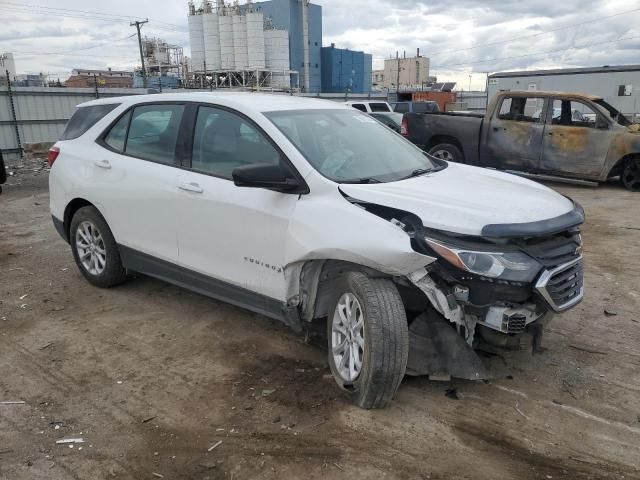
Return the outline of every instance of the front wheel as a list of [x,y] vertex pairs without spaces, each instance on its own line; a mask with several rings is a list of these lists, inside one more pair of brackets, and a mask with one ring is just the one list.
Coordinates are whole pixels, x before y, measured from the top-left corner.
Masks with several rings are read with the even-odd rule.
[[628,190],[636,192],[640,191],[640,158],[633,158],[627,161],[620,177],[622,185]]
[[452,144],[443,143],[433,146],[428,152],[428,154],[439,159],[451,162],[464,163],[464,157],[462,151],[456,146]]
[[391,402],[405,374],[409,348],[408,325],[403,303],[396,287],[390,280],[371,278],[360,272],[348,272],[340,277],[335,283],[327,327],[328,331],[329,363],[334,377],[339,386],[349,392],[355,404],[366,409],[383,408]]

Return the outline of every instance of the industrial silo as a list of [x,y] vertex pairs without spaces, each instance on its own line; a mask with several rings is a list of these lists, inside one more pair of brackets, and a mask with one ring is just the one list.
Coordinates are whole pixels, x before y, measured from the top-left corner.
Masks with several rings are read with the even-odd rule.
[[248,67],[253,69],[258,68],[265,69],[265,46],[264,23],[264,17],[262,13],[256,12],[251,12],[246,14],[247,43],[248,59]]
[[235,70],[240,70],[248,68],[247,30],[246,16],[239,13],[237,13],[232,16],[233,41]]
[[206,65],[207,71],[216,71],[221,69],[221,47],[219,31],[219,24],[218,15],[215,13],[206,13],[202,15],[204,44],[204,48]]
[[265,53],[266,67],[271,70],[275,71],[272,76],[271,86],[277,88],[290,88],[290,77],[288,73],[276,73],[279,71],[283,72],[290,70],[289,51],[289,34],[287,30],[274,30],[264,30],[265,44]]
[[232,17],[226,14],[228,12],[220,12],[218,17],[219,25],[220,53],[221,53],[221,70],[232,70],[235,65],[233,36]]
[[191,53],[191,60],[192,70],[196,72],[201,72],[204,70],[205,50],[203,31],[203,16],[199,14],[190,14],[188,17],[188,22]]

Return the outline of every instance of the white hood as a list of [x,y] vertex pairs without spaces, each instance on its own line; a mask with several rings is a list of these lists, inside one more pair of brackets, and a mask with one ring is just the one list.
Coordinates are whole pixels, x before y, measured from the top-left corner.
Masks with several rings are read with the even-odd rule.
[[339,187],[344,193],[356,199],[407,211],[420,217],[425,227],[468,235],[480,235],[483,227],[490,224],[509,224],[533,222],[555,218],[571,211],[575,207],[570,200],[542,185],[517,176],[492,170],[451,163],[441,171],[397,182],[374,184],[343,184]]

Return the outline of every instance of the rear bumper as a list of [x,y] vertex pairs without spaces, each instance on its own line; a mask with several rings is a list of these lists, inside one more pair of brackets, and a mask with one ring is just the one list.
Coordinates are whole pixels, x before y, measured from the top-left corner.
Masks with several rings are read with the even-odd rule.
[[69,239],[66,230],[65,230],[63,221],[59,220],[59,219],[52,215],[52,220],[55,228],[59,235],[68,243],[69,243]]

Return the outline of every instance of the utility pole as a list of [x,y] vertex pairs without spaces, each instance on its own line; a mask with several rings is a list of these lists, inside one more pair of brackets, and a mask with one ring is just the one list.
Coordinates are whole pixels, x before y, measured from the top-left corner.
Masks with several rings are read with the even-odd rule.
[[399,53],[397,50],[396,54],[397,64],[397,81],[396,85],[397,97],[397,101],[400,101],[399,95],[400,81],[400,62]]
[[143,83],[143,87],[146,88],[146,76],[144,58],[142,45],[141,40],[141,28],[143,24],[148,23],[148,18],[143,21],[139,21],[131,22],[129,26],[136,26],[137,32],[141,62],[142,73]]

